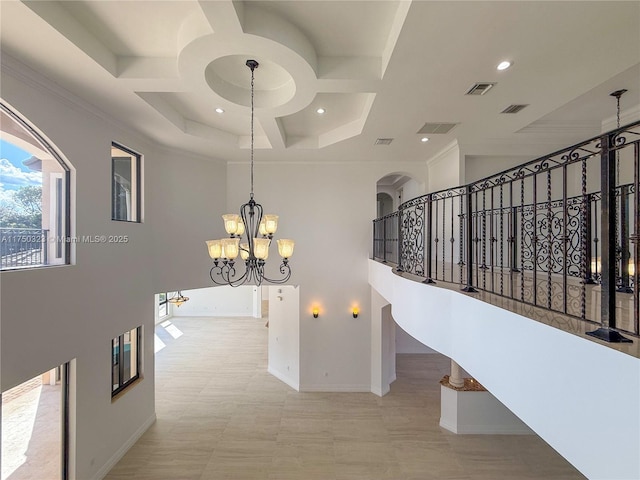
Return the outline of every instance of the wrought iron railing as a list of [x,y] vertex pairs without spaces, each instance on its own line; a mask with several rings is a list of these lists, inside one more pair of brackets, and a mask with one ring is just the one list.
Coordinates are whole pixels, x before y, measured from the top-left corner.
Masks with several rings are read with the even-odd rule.
[[460,284],[463,290],[472,292],[480,290],[542,308],[602,324],[598,337],[619,340],[618,330],[639,335],[639,299],[638,282],[640,251],[640,197],[638,193],[640,173],[640,121],[467,185],[427,194],[403,203],[396,213],[374,220],[374,259],[395,263],[398,271],[424,278],[425,283],[440,281]]
[[25,228],[0,228],[0,269],[45,265],[48,264],[48,230],[43,229]]
[[399,252],[398,245],[398,223],[399,213],[395,212],[377,219],[374,222],[374,243],[373,245],[374,257],[384,262],[390,262],[395,264],[399,263],[398,252]]

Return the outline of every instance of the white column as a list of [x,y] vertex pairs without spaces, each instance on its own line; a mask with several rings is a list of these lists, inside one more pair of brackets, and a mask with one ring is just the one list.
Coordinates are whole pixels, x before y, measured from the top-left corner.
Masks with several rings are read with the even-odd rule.
[[457,388],[460,388],[464,386],[464,379],[462,375],[460,366],[453,360],[451,360],[451,371],[449,381],[450,385]]
[[385,315],[385,311],[389,310],[388,302],[372,288],[371,293],[371,392],[379,396],[382,396],[389,392],[389,387],[390,377],[394,372],[389,371],[393,368],[391,363],[392,357],[395,358],[395,345],[390,343],[395,341],[390,336],[391,329],[395,327],[389,315]]

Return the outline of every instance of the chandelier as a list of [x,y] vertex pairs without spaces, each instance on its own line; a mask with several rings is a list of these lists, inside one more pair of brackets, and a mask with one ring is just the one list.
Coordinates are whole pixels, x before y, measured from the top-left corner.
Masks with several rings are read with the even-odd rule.
[[179,307],[186,302],[189,301],[189,297],[184,296],[181,291],[178,291],[175,295],[167,300],[170,303]]
[[[278,225],[278,215],[264,214],[262,206],[254,200],[254,70],[260,65],[254,60],[247,60],[246,65],[251,69],[251,105],[250,182],[251,188],[249,201],[240,207],[240,214],[223,214],[224,226],[229,238],[206,241],[209,254],[214,264],[210,271],[211,280],[218,285],[229,285],[235,287],[248,283],[259,285],[264,281],[269,283],[280,284],[287,282],[291,275],[291,269],[288,262],[293,253],[294,241],[290,239],[281,239],[277,240],[279,255],[283,258],[279,270],[282,277],[274,279],[265,276],[265,265],[268,257],[270,244]],[[236,270],[236,259],[239,255],[244,263],[244,273],[240,274]]]

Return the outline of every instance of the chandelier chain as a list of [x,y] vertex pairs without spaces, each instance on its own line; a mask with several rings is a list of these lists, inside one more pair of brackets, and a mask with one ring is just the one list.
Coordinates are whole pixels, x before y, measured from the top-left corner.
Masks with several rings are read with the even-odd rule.
[[[620,231],[618,227],[619,223],[620,207],[622,209],[621,200],[616,197],[614,207],[615,226],[614,231],[614,237],[616,246],[615,265],[615,281],[617,284],[617,279],[620,273],[620,265],[617,260],[618,254],[622,252],[624,239],[619,237]],[[617,102],[616,111],[617,129],[620,129],[620,97],[628,90],[622,89],[611,93],[610,96],[615,97]],[[616,149],[615,154],[615,167],[614,188],[621,183],[620,172],[620,155],[619,150]]]
[[[620,178],[620,160],[618,151],[616,151],[616,175],[618,182]],[[616,96],[617,102],[617,127],[619,130],[620,126],[620,95]]]
[[254,200],[254,71],[255,67],[250,65],[251,71],[251,119],[250,142],[250,151],[251,149],[250,158],[250,180],[251,184],[250,199]]
[[619,130],[620,126],[620,96],[617,96],[617,127]]
[[[617,125],[617,129],[621,128],[620,127],[620,99],[623,94],[627,92],[626,88],[611,93],[610,95],[616,98],[617,102],[616,115]],[[619,179],[620,174],[619,169],[620,171],[620,165],[619,154],[616,150],[616,179]]]

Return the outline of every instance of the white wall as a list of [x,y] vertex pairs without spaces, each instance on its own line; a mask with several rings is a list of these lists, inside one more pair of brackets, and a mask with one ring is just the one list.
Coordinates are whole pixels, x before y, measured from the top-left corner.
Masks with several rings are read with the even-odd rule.
[[[209,286],[205,240],[216,235],[213,219],[220,217],[226,194],[225,167],[212,161],[173,151],[166,151],[108,120],[44,78],[7,57],[2,57],[2,98],[35,125],[68,160],[74,168],[75,223],[77,235],[129,235],[129,243],[75,243],[75,265],[41,269],[5,272],[1,273],[1,387],[4,391],[42,372],[75,358],[75,402],[76,448],[72,454],[78,479],[90,479],[102,475],[126,448],[154,419],[154,293],[188,287]],[[144,223],[138,224],[111,221],[111,167],[110,148],[112,140],[144,154]],[[130,388],[113,403],[111,399],[111,339],[138,325],[143,325],[143,380]]]
[[530,156],[519,156],[515,155],[509,156],[470,155],[465,155],[465,177],[460,183],[471,183],[489,176],[520,165],[532,159]]
[[427,161],[428,175],[428,185],[427,192],[432,193],[441,190],[462,185],[464,182],[464,165],[461,161],[461,155],[459,145],[454,141],[433,157]]
[[429,354],[436,353],[434,350],[428,347],[404,331],[397,323],[395,326],[395,343],[396,353],[401,354]]
[[413,178],[409,178],[402,186],[403,194],[403,201],[407,201],[425,194],[424,188],[425,184],[417,181]]
[[[640,359],[587,339],[535,321],[484,302],[460,292],[414,282],[394,274],[389,266],[369,260],[369,280],[376,293],[391,304],[394,318],[403,329],[426,345],[456,361],[507,407],[588,478],[603,480],[630,480],[640,478],[638,455],[640,446]],[[599,454],[595,455],[585,445],[595,445]]]
[[191,290],[182,290],[182,294],[189,298],[189,301],[184,303],[179,307],[173,305],[173,316],[189,317],[194,316],[214,316],[237,317],[249,317],[254,316],[254,300],[258,287],[248,285],[236,287],[226,286],[211,287]]
[[[290,262],[293,274],[289,283],[300,287],[300,390],[371,391],[370,356],[370,293],[367,283],[367,259],[371,249],[372,220],[376,214],[376,181],[390,172],[384,165],[355,163],[337,164],[304,163],[282,165],[261,163],[255,164],[255,199],[264,206],[266,213],[280,214],[279,227],[275,238],[293,238],[296,242],[295,252]],[[249,165],[232,163],[228,165],[228,207],[237,210],[240,204],[249,200]],[[411,173],[417,179],[424,179],[424,166],[407,163],[393,166]],[[277,275],[277,252],[273,246],[270,258],[271,274]],[[356,303],[362,309],[358,319],[352,318],[351,309]],[[313,319],[310,310],[317,305],[320,309],[319,319]]]
[[299,288],[291,286],[269,286],[269,299],[268,372],[275,376],[296,390],[300,388],[300,353]]

